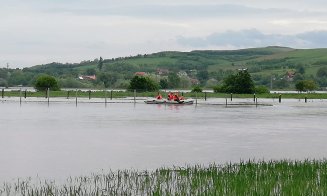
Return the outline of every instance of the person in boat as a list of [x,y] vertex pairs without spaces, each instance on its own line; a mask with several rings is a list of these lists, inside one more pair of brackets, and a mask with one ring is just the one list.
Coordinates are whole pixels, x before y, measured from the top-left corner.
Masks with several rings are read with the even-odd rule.
[[175,101],[179,102],[180,100],[178,94],[179,93],[175,93],[173,99]]
[[173,101],[174,97],[173,93],[169,92],[167,98],[170,102],[172,99]]
[[157,94],[156,99],[161,100],[162,98],[162,96],[159,92],[158,95]]

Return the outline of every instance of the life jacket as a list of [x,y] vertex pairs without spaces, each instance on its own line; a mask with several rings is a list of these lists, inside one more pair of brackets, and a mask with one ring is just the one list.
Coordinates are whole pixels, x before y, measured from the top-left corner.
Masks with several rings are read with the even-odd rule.
[[175,94],[174,97],[174,101],[179,101],[179,98],[177,94]]
[[173,96],[170,92],[168,95],[168,100],[172,100],[173,98]]
[[160,99],[162,99],[162,95],[160,94],[155,98]]

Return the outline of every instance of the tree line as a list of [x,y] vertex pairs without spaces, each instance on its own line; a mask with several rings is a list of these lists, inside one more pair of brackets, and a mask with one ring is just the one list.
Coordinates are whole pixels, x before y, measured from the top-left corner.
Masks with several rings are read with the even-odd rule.
[[[257,57],[274,54],[268,50],[240,50],[238,51],[203,51],[181,52],[162,52],[149,55],[139,55],[132,57],[125,57],[110,59],[104,59],[101,57],[92,61],[84,61],[72,64],[53,63],[21,69],[12,69],[0,68],[0,86],[4,87],[21,85],[24,86],[33,86],[40,75],[46,74],[55,77],[60,87],[75,88],[129,88],[130,82],[134,77],[136,72],[146,72],[147,76],[160,88],[172,88],[189,89],[199,85],[202,88],[211,88],[216,87],[222,91],[228,89],[225,85],[225,79],[239,73],[237,69],[241,67],[246,68],[256,86],[264,86],[274,89],[295,89],[301,86],[296,84],[300,82],[309,83],[306,81],[313,81],[315,85],[314,89],[327,86],[326,71],[325,61],[318,61],[311,64],[299,63],[292,58],[287,57],[278,59],[270,59],[256,60]],[[96,80],[79,80],[78,77],[82,75],[96,75]],[[165,69],[169,71],[165,74],[156,74],[157,69]],[[286,73],[290,70],[295,73],[291,78],[287,78]],[[307,74],[308,68],[312,69],[315,66],[320,68],[313,73],[311,69]],[[307,87],[302,89],[307,90],[308,85],[301,85]],[[237,64],[240,60],[243,64]]]

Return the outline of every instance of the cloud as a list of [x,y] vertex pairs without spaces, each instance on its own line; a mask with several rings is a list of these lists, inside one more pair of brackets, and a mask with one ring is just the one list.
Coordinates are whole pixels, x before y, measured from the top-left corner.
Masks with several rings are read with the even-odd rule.
[[65,62],[76,62],[101,57],[108,58],[155,52],[166,50],[180,50],[184,51],[196,49],[232,49],[271,45],[278,45],[298,47],[327,47],[325,34],[323,30],[327,30],[327,1],[319,0],[306,1],[284,0],[267,1],[257,0],[169,0],[162,1],[156,0],[21,0],[1,0],[0,13],[0,55],[0,67],[8,62],[13,66],[22,67],[54,61]]
[[41,10],[48,13],[68,13],[76,15],[97,16],[120,16],[131,17],[146,18],[150,17],[154,18],[177,19],[203,18],[212,17],[225,17],[234,18],[247,17],[245,18],[254,17],[269,17],[276,16],[281,17],[326,16],[326,12],[322,11],[307,10],[303,11],[287,8],[263,8],[246,5],[236,4],[162,4],[155,4],[151,3],[147,4],[120,4],[115,6],[105,3],[100,6],[67,6],[63,7],[59,6],[49,7]]
[[310,48],[314,47],[314,48],[318,47],[320,48],[327,47],[327,31],[312,31],[314,32],[310,32],[302,33],[295,36],[302,40],[306,42],[306,46],[310,47]]
[[[326,15],[325,10],[321,11],[313,9],[298,10],[293,6],[272,6],[275,4],[263,3],[257,0],[253,0],[251,4],[247,1],[226,0],[216,1],[211,0],[193,1],[180,0],[176,1],[168,0],[164,3],[160,1],[140,0],[136,1],[126,0],[122,1],[114,0],[67,0],[69,1],[59,0],[55,1],[49,0],[33,0],[29,1],[17,0],[4,0],[0,9],[3,12],[6,8],[9,12],[13,10],[27,12],[63,14],[68,14],[91,16],[118,16],[137,17],[172,18],[185,18],[226,17],[233,17],[266,16],[278,15],[283,16]],[[282,1],[278,0],[279,4],[283,5]]]
[[314,31],[297,34],[290,35],[276,34],[265,34],[255,29],[246,29],[248,30],[232,31],[228,31],[220,33],[213,33],[207,36],[203,37],[190,37],[178,36],[176,39],[178,43],[185,46],[199,48],[218,47],[231,46],[235,48],[256,47],[262,47],[266,46],[275,45],[287,46],[297,48],[304,48],[327,47],[327,31]]

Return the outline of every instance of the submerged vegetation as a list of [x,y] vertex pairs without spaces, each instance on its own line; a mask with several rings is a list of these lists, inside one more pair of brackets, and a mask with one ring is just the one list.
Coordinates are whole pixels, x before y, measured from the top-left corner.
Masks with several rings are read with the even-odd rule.
[[104,174],[95,174],[88,176],[70,178],[64,183],[57,183],[54,181],[40,180],[37,184],[30,179],[24,180],[20,180],[10,183],[4,183],[0,189],[0,195],[325,195],[327,191],[327,161],[308,160],[302,161],[284,161],[262,161],[257,162],[253,161],[241,162],[237,164],[211,165],[207,167],[198,165],[193,166],[169,168],[163,168],[152,171],[122,170],[114,171]]

